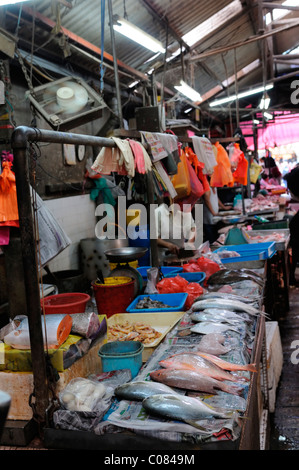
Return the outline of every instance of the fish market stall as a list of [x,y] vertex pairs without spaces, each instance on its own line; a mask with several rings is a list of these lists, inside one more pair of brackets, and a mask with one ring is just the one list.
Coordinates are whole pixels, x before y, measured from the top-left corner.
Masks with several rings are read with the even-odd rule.
[[[81,435],[92,435],[85,448],[110,449],[127,450],[156,448],[161,449],[187,449],[191,450],[208,449],[260,449],[260,421],[268,398],[260,385],[262,376],[265,384],[265,365],[263,359],[265,324],[265,315],[262,310],[264,275],[256,271],[219,269],[209,276],[205,285],[205,292],[194,301],[190,309],[177,315],[173,325],[146,359],[138,374],[133,377],[128,369],[92,374],[87,379],[103,384],[104,390],[100,407],[92,416],[92,420],[87,422],[88,414],[82,415],[70,411],[65,405],[54,413],[54,426],[45,430],[46,445],[55,448],[75,448]],[[130,323],[147,325],[146,318],[152,314],[142,312],[138,314],[130,314]],[[120,323],[120,318],[111,317],[108,322],[114,327]],[[159,328],[157,322],[153,322],[152,327]]]

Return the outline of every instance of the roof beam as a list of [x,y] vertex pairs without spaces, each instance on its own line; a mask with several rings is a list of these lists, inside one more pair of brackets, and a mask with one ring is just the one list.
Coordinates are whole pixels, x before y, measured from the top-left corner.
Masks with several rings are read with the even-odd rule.
[[[61,26],[61,32],[67,37],[71,40],[92,52],[93,52],[100,56],[101,56],[102,50],[98,47],[67,29]],[[55,22],[49,18],[38,12],[33,10],[27,6],[23,6],[23,12],[24,12],[33,17],[34,17],[44,25],[52,29],[56,26]],[[117,60],[118,66],[126,70],[139,79],[144,81],[148,81],[148,77],[144,74],[133,68],[121,61]],[[113,56],[104,51],[104,58],[108,61],[113,63]]]

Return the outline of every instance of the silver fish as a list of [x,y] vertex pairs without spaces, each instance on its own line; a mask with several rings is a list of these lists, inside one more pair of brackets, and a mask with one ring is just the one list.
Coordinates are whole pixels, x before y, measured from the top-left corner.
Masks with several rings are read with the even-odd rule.
[[258,315],[261,311],[245,303],[239,301],[223,299],[213,299],[209,300],[207,299],[205,300],[201,300],[197,301],[192,305],[191,310],[193,311],[204,310],[210,308],[223,308],[229,310],[235,311],[239,311],[253,315]]
[[228,330],[231,330],[240,333],[238,329],[235,328],[228,324],[213,322],[198,322],[194,327],[190,328],[191,332],[196,333],[203,334],[218,333],[222,333]]
[[149,397],[155,394],[178,394],[168,386],[164,384],[155,382],[147,381],[137,381],[123,384],[116,387],[115,392],[116,397],[121,399],[139,401]]
[[233,412],[222,412],[217,410],[213,407],[206,404],[198,398],[174,395],[154,395],[142,401],[142,405],[148,413],[170,419],[183,421],[194,426],[195,421],[213,417],[220,418],[230,418]]
[[202,300],[217,299],[221,299],[234,300],[246,303],[251,303],[254,301],[260,300],[260,297],[255,296],[255,297],[250,298],[246,297],[236,294],[220,292],[209,292],[205,294],[204,294],[199,298]]
[[233,325],[239,322],[244,322],[244,320],[241,316],[237,315],[234,317],[234,313],[226,310],[214,309],[209,309],[201,311],[191,313],[191,320],[195,322],[205,321],[212,322],[217,322],[228,323]]

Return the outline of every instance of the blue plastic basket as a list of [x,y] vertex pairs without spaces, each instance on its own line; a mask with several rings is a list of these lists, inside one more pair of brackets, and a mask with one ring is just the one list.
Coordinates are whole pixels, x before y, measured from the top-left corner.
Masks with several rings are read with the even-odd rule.
[[[162,273],[165,277],[169,274],[174,275],[183,271],[183,268],[181,267],[173,267],[163,266],[160,268]],[[141,275],[144,281],[145,280],[146,282],[147,278],[147,270],[153,267],[151,266],[143,266],[137,268],[138,271]]]
[[168,274],[165,276],[166,278],[175,277],[178,275],[183,278],[187,280],[189,282],[196,282],[202,285],[206,277],[206,273],[202,272],[181,272],[179,273],[174,274],[176,275],[170,274]]
[[[276,251],[275,245],[277,244],[274,242],[268,242],[266,243],[247,244],[241,245],[231,245],[219,248],[214,251],[218,254],[223,264],[227,263],[236,262],[243,262],[257,260],[265,260],[272,257]],[[222,258],[220,253],[224,251],[234,251],[239,253],[241,255],[238,257]]]
[[[183,311],[188,295],[187,293],[176,293],[172,294],[145,294],[137,296],[131,304],[127,307],[126,311],[129,313],[154,312],[172,312]],[[144,309],[140,309],[136,308],[138,301],[146,297],[150,297],[150,299],[155,300],[162,302],[171,308],[160,308]]]
[[143,344],[137,341],[114,341],[104,344],[99,350],[98,354],[101,359],[103,372],[107,372],[115,370],[130,369],[133,378],[137,375],[142,365],[142,353],[144,348]]

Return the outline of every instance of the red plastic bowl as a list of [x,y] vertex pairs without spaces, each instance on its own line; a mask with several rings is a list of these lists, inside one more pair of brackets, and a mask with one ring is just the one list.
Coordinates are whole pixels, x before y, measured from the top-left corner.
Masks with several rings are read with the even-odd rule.
[[41,300],[41,307],[44,308],[45,314],[58,314],[62,313],[69,314],[84,313],[85,311],[87,302],[90,300],[90,295],[83,293],[62,293],[64,294],[59,294],[48,296]]

